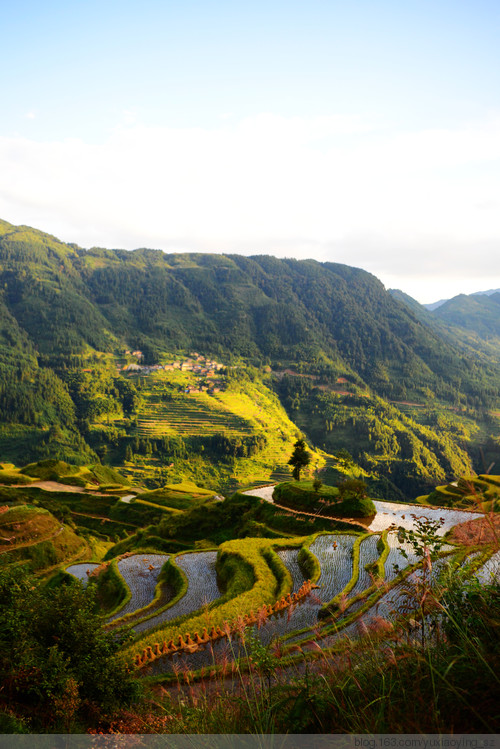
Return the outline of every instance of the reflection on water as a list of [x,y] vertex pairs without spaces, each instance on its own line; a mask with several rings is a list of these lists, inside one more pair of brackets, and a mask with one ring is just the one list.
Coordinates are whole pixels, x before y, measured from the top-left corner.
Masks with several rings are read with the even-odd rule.
[[163,565],[168,559],[170,555],[162,554],[137,554],[120,560],[117,566],[131,593],[131,598],[109,621],[133,612],[146,606],[153,600],[158,579]]
[[100,565],[96,563],[86,562],[81,563],[71,565],[65,569],[66,572],[72,575],[81,581],[85,586],[88,580],[89,574]]
[[445,508],[434,508],[396,503],[374,500],[374,504],[377,510],[377,514],[368,529],[374,532],[379,532],[385,530],[393,524],[409,529],[415,528],[412,515],[434,520],[438,520],[442,518],[444,522],[440,529],[437,531],[439,535],[443,535],[455,525],[483,516],[482,514],[468,511]]
[[495,580],[500,582],[500,551],[498,551],[491,556],[489,560],[483,565],[480,568],[475,574],[475,576],[481,584],[487,584],[492,582]]
[[179,616],[193,612],[220,597],[221,593],[217,583],[216,564],[217,551],[202,551],[183,554],[176,558],[175,562],[186,574],[188,581],[188,588],[184,596],[171,607],[144,622],[136,624],[133,628],[135,632],[141,632],[156,626],[162,622],[171,620]]

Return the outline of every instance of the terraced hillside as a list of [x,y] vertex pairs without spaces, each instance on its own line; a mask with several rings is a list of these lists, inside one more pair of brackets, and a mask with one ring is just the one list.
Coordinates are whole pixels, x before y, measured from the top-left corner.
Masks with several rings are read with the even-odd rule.
[[[256,657],[270,659],[283,677],[315,667],[308,662],[320,657],[333,663],[345,656],[356,658],[368,644],[367,638],[392,638],[381,646],[392,648],[394,637],[419,638],[431,620],[439,627],[440,608],[422,608],[422,590],[438,595],[449,570],[453,580],[460,568],[468,577],[476,576],[481,585],[500,574],[497,545],[492,540],[465,544],[444,535],[460,522],[478,516],[471,510],[374,501],[376,515],[365,519],[368,527],[296,513],[273,505],[270,486],[223,499],[187,482],[122,498],[112,493],[91,494],[80,487],[67,486],[68,491],[49,491],[30,486],[0,488],[4,503],[0,515],[0,567],[26,567],[51,591],[72,590],[100,607],[99,631],[115,643],[120,663],[138,678],[170,688],[186,679],[191,683],[254,669]],[[115,544],[103,530],[108,523],[119,523],[126,531]],[[339,530],[318,530],[319,521]]]
[[[385,530],[377,533],[320,533],[310,537],[279,539],[244,539],[225,543],[219,548],[217,566],[225,583],[222,589],[215,582],[215,567],[206,567],[215,564],[215,552],[200,551],[171,557],[169,564],[176,574],[158,582],[154,597],[163,603],[152,612],[149,601],[144,601],[145,609],[135,611],[131,623],[137,642],[126,651],[142,669],[153,664],[155,673],[170,673],[177,668],[176,663],[191,669],[208,668],[215,656],[222,656],[230,637],[235,637],[242,626],[258,626],[259,636],[265,644],[278,637],[296,651],[296,646],[320,638],[329,648],[334,646],[338,632],[355,633],[355,622],[376,620],[376,607],[382,607],[384,615],[408,613],[407,602],[402,595],[406,578],[413,576],[419,559],[411,545],[399,542],[396,533]],[[442,560],[434,565],[433,576],[437,580],[438,574],[448,563],[463,566],[470,559],[476,566],[484,563],[494,551],[490,546],[483,547],[479,554],[476,549],[444,544]],[[427,521],[444,515],[444,529],[472,514],[463,511],[426,508]],[[404,516],[402,505],[387,504],[388,514],[378,504],[380,520],[375,519],[374,524],[387,528],[396,507],[407,528],[411,528],[411,507]],[[167,584],[175,586],[168,600],[161,591]],[[244,584],[233,587],[234,576],[243,575]],[[233,642],[231,649],[235,658],[239,646]],[[308,579],[318,586],[312,592]]]
[[73,560],[84,557],[89,554],[89,547],[83,538],[77,536],[71,528],[57,520],[48,510],[27,505],[11,507],[7,506],[1,507],[0,518],[0,567],[16,564],[24,564],[35,573],[45,573],[69,559]]
[[[174,538],[154,536],[177,518],[201,511],[200,518],[216,518],[217,500],[210,491],[185,483],[138,495],[124,502],[117,496],[92,495],[70,485],[67,492],[52,492],[29,486],[1,489],[6,502],[0,513],[0,566],[22,563],[41,576],[63,569],[84,582],[95,579],[114,606],[107,625],[113,628],[123,626],[131,629],[135,641],[124,650],[124,657],[144,672],[171,674],[180,666],[194,670],[210,667],[217,658],[226,658],[229,645],[233,659],[245,654],[238,639],[243,627],[252,628],[265,645],[279,637],[285,652],[300,652],[313,640],[328,648],[335,648],[341,633],[356,634],[360,625],[374,622],[382,615],[386,620],[402,614],[418,616],[418,606],[409,607],[404,595],[409,579],[418,582],[420,558],[411,543],[400,539],[392,528],[400,526],[411,532],[420,523],[437,523],[437,538],[462,521],[478,517],[478,513],[450,508],[375,502],[376,513],[366,530],[343,525],[349,530],[279,538],[274,530],[258,523],[253,525],[271,536],[260,538],[247,537],[226,541],[217,548],[192,548],[181,552]],[[432,578],[436,583],[444,567],[470,565],[471,573],[489,560],[485,575],[496,574],[495,560],[499,554],[491,544],[462,546],[441,541],[441,557],[432,566]],[[109,539],[96,555],[96,537],[106,538],[106,522],[125,530],[123,539],[110,548]],[[498,477],[479,477],[478,486],[497,487]],[[50,505],[61,519],[44,507],[26,503],[27,498]],[[145,533],[144,525],[153,517],[162,521]],[[47,466],[30,466],[29,473],[36,475]],[[252,501],[271,509],[269,502],[250,497]],[[271,488],[254,491],[268,497]],[[106,551],[107,562],[97,566]]]
[[[92,441],[101,446],[113,444],[111,449],[107,448],[107,459],[120,466],[120,472],[131,482],[145,481],[149,488],[186,479],[227,491],[234,491],[239,486],[271,480],[286,480],[290,475],[288,461],[297,437],[297,428],[287,415],[276,395],[258,379],[253,381],[243,375],[224,384],[224,388],[211,394],[196,391],[198,380],[191,372],[173,372],[160,370],[141,376],[130,374],[127,379],[138,386],[140,397],[134,419],[124,418],[121,414],[96,420],[91,427]],[[323,466],[325,459],[321,452],[311,449],[311,469]]]
[[[335,644],[338,633],[345,631],[355,634],[357,622],[373,620],[382,609],[388,619],[396,615],[418,615],[418,605],[409,612],[407,599],[402,595],[407,580],[420,573],[414,569],[419,560],[409,545],[404,557],[401,553],[396,534],[379,534],[318,534],[308,539],[291,539],[276,542],[247,539],[237,544],[230,542],[219,549],[219,559],[230,553],[236,561],[252,567],[254,582],[250,588],[228,601],[227,596],[216,592],[207,598],[198,592],[202,568],[206,565],[207,552],[191,553],[189,566],[183,568],[187,580],[186,605],[167,606],[161,614],[138,621],[137,616],[133,627],[137,634],[136,643],[126,650],[141,669],[152,667],[154,673],[172,673],[181,667],[193,670],[209,667],[220,658],[225,657],[231,640],[230,650],[233,658],[241,654],[237,636],[242,626],[254,627],[264,644],[279,636],[285,648],[289,645],[295,652],[298,644],[320,639],[330,647]],[[448,545],[443,548],[443,557],[433,568],[434,580],[450,564],[466,565],[468,558],[460,548]],[[317,569],[313,577],[316,582],[311,591],[304,565],[305,548]],[[471,562],[480,567],[491,556],[492,550],[486,547],[481,554],[469,550]],[[262,581],[274,574],[274,585],[263,586]],[[203,602],[207,607],[204,614],[199,612]],[[273,546],[279,550],[279,556],[273,555]],[[327,611],[327,618],[317,619]]]
[[192,436],[216,434],[220,433],[241,436],[253,433],[253,425],[248,421],[232,411],[216,396],[209,396],[203,393],[181,396],[171,401],[162,400],[159,395],[154,385],[151,392],[147,393],[142,407],[137,416],[138,422],[138,434],[143,437],[158,437],[168,435]]
[[465,508],[475,508],[479,510],[500,510],[500,476],[485,474],[474,477],[466,477],[442,486],[437,486],[431,494],[420,496],[417,500],[423,503],[441,506]]

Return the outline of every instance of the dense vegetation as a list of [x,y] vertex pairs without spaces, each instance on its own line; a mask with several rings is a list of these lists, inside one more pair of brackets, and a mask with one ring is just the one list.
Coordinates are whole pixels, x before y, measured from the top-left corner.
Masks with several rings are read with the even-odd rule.
[[[0,457],[13,462],[57,458],[74,464],[103,463],[118,466],[127,477],[144,480],[149,489],[185,477],[229,490],[251,481],[287,478],[290,449],[301,430],[312,451],[311,471],[324,464],[328,480],[337,480],[346,474],[363,476],[380,496],[408,498],[474,468],[483,471],[500,457],[498,434],[499,373],[490,339],[482,348],[465,332],[466,343],[457,333],[458,317],[447,327],[424,309],[386,292],[378,280],[364,271],[337,264],[221,255],[167,255],[159,251],[84,250],[33,229],[0,223]],[[194,349],[220,359],[227,367],[218,376],[220,393],[213,393],[215,378],[203,380],[206,392],[188,393],[196,379],[187,372],[123,372],[124,365],[168,363]],[[495,295],[473,303],[488,306],[490,330],[497,303]],[[350,466],[331,457],[346,448],[354,460]]]
[[340,483],[338,487],[322,486],[314,486],[313,482],[306,481],[280,484],[275,487],[273,496],[276,503],[295,509],[319,515],[342,518],[356,518],[373,517],[376,512],[373,502],[368,498],[366,484],[360,480],[350,479]]
[[146,363],[155,363],[161,350],[192,349],[272,361],[303,361],[328,370],[331,377],[348,372],[356,374],[381,395],[402,398],[430,387],[437,397],[486,405],[499,394],[494,369],[472,365],[388,294],[378,280],[362,270],[332,263],[285,260],[262,256],[167,255],[159,251],[80,250],[38,231],[2,222],[0,244],[0,284],[6,313],[3,334],[6,344],[22,349],[26,340],[36,343],[41,363],[59,371],[71,367],[89,347],[101,351],[111,351],[119,340],[144,351]]
[[54,727],[67,731],[79,724],[83,726],[97,715],[131,702],[138,694],[140,689],[118,654],[121,643],[102,629],[93,585],[85,593],[76,579],[54,588],[33,583],[33,579],[19,567],[0,569],[0,604],[2,611],[2,620],[0,628],[0,678],[3,686],[1,699],[4,708],[15,705],[17,717],[8,712],[0,714],[0,728],[2,733],[53,731]]

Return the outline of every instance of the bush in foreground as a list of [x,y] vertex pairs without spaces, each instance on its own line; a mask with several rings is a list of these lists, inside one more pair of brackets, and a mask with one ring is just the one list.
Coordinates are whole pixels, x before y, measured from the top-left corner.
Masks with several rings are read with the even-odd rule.
[[102,629],[102,622],[97,612],[94,585],[85,590],[77,580],[54,589],[43,586],[18,568],[0,572],[0,608],[2,612],[0,627],[0,680],[4,686],[0,696],[0,710],[29,720],[30,730],[39,731],[53,730],[70,731],[81,721],[87,722],[98,715],[132,702],[138,693],[138,683],[129,673],[118,653],[120,642]]

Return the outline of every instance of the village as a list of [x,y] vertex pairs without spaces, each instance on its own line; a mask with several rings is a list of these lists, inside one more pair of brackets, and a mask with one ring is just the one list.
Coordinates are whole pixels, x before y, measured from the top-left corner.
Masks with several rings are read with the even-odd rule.
[[[192,394],[204,392],[211,394],[224,391],[226,386],[221,373],[226,370],[226,366],[212,359],[206,357],[196,352],[192,352],[185,360],[180,358],[169,363],[163,364],[145,365],[138,363],[131,363],[124,365],[121,369],[121,373],[138,374],[152,374],[160,371],[173,372],[189,372],[196,376],[199,380],[196,385],[187,385],[181,389],[185,394]],[[143,357],[142,352],[125,350],[125,355],[134,357],[140,362]]]

